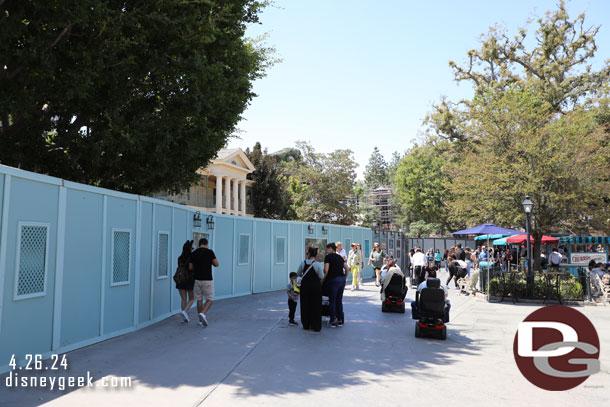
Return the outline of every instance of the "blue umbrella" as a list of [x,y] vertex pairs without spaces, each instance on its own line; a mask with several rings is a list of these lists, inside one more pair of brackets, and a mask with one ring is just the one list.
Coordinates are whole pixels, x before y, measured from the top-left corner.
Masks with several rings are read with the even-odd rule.
[[500,239],[509,236],[513,236],[510,234],[493,234],[491,235],[482,235],[475,237],[475,241],[485,240],[489,239],[490,240]]
[[486,223],[487,224],[482,224],[469,229],[467,229],[451,233],[451,235],[457,236],[460,235],[480,235],[489,234],[487,235],[496,234],[503,234],[510,235],[521,234],[522,232],[515,230],[501,227],[494,224]]

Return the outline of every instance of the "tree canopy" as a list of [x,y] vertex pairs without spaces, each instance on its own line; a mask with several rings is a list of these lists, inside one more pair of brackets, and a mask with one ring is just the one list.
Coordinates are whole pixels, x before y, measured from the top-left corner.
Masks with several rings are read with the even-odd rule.
[[290,204],[290,199],[288,195],[286,184],[286,178],[281,175],[277,166],[277,160],[263,149],[258,141],[252,150],[247,149],[245,153],[256,169],[250,176],[254,183],[251,188],[251,202],[253,206],[255,217],[275,219],[285,219],[287,216],[287,209]]
[[357,164],[356,164],[351,150],[336,150],[329,153],[317,153],[311,145],[305,142],[297,142],[297,147],[301,152],[303,159],[301,163],[291,162],[287,164],[292,179],[290,190],[294,193],[292,200],[301,204],[295,207],[297,219],[304,221],[327,222],[348,225],[355,221],[355,208],[349,204],[349,199],[354,190]]
[[252,0],[199,1],[159,0],[142,2],[122,1],[87,2],[70,0],[38,1],[0,1],[0,160],[4,164],[85,183],[136,193],[184,189],[197,180],[196,170],[207,165],[235,130],[242,113],[253,97],[252,81],[262,75],[269,62],[267,49],[245,38],[246,25],[256,23],[264,2]]
[[368,188],[375,189],[381,186],[387,186],[389,183],[388,164],[377,147],[374,147],[373,151],[370,157],[364,173],[365,182]]
[[535,204],[532,229],[535,241],[534,260],[538,259],[541,234],[567,229],[580,230],[584,219],[607,231],[610,163],[608,128],[608,104],[607,93],[610,69],[608,62],[598,70],[593,69],[592,60],[597,49],[595,38],[599,27],[586,28],[584,15],[571,19],[566,11],[564,3],[560,2],[557,9],[538,19],[533,41],[528,40],[530,33],[524,28],[511,39],[504,30],[495,27],[484,37],[480,49],[470,51],[464,67],[451,62],[456,80],[470,83],[474,90],[474,98],[454,103],[443,98],[426,120],[432,131],[428,142],[446,145],[443,168],[451,179],[446,185],[451,195],[448,205],[450,217],[471,222],[492,221],[512,227],[523,227],[525,221],[520,204],[528,192]]

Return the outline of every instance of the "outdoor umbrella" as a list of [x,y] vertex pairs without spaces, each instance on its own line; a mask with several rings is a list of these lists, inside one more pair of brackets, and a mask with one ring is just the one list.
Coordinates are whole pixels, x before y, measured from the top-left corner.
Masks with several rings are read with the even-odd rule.
[[469,229],[467,229],[451,233],[451,235],[455,236],[460,235],[470,235],[499,234],[510,235],[521,234],[522,232],[517,230],[509,229],[498,226],[494,224],[486,223],[487,224],[482,224]]
[[475,237],[474,241],[487,240],[494,240],[503,238],[508,236],[512,236],[512,234],[493,234],[489,235],[482,235]]
[[[527,239],[527,235],[521,234],[522,235],[518,235],[506,238],[507,243],[512,244],[522,244],[526,243]],[[558,240],[560,239],[552,237],[544,235],[542,238],[542,240],[541,244],[544,245],[552,244],[556,244],[560,241]],[[530,241],[533,245],[534,239],[530,235]]]

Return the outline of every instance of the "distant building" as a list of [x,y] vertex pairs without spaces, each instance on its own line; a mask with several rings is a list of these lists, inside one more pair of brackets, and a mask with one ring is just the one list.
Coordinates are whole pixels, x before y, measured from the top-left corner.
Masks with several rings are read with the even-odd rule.
[[223,149],[219,151],[216,159],[212,160],[208,167],[197,171],[202,177],[200,182],[182,193],[170,195],[166,194],[155,194],[154,197],[190,206],[204,211],[244,216],[253,216],[253,211],[249,203],[249,188],[254,182],[247,179],[247,175],[255,170],[253,165],[242,150],[238,149]]

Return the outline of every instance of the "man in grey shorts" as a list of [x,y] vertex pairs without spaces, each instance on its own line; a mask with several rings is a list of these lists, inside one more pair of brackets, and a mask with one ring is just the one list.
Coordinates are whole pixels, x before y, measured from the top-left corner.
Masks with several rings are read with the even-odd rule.
[[[189,262],[189,270],[193,272],[195,281],[193,290],[195,298],[197,301],[197,308],[199,317],[200,325],[207,327],[208,323],[206,314],[209,310],[214,299],[214,287],[212,273],[212,266],[217,267],[220,265],[213,251],[208,248],[208,240],[204,238],[199,240],[199,247],[191,255]],[[202,302],[205,297],[205,304]]]

